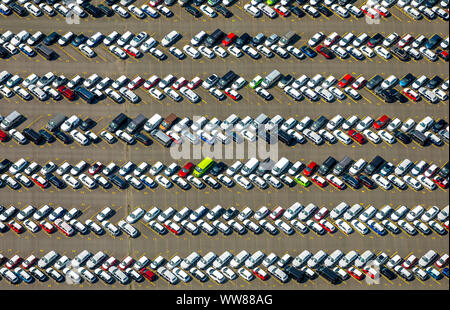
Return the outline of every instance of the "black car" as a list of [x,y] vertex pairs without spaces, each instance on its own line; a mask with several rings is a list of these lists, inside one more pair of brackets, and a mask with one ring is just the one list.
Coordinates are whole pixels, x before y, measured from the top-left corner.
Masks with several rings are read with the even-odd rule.
[[427,48],[431,50],[435,48],[442,40],[442,38],[438,35],[436,34],[434,35],[426,41],[425,46]]
[[[202,5],[205,1],[206,0],[193,0],[193,4],[196,6],[198,6]],[[171,1],[173,0],[168,0]]]
[[438,87],[443,81],[443,79],[436,75],[437,76],[435,76],[428,82],[427,87],[430,89],[434,89]]
[[90,118],[86,118],[81,124],[79,127],[83,130],[86,131],[92,128],[96,125],[96,122]]
[[403,87],[407,87],[409,85],[414,81],[416,80],[416,78],[413,74],[409,73],[408,73],[399,81],[399,85]]
[[122,179],[116,175],[112,175],[108,177],[108,180],[115,185],[121,189],[123,189],[127,187],[127,183]]
[[[438,175],[444,178],[447,178],[449,174],[449,163],[447,162],[441,169],[438,174],[440,174]],[[1,166],[1,162],[0,164]]]
[[60,35],[58,33],[54,32],[52,32],[52,33],[45,38],[44,37],[43,43],[48,46],[53,44],[59,39]]
[[12,3],[10,3],[9,6],[16,14],[22,17],[27,15],[27,10],[25,8],[14,2]]
[[187,6],[186,5],[185,10],[192,15],[197,18],[202,16],[201,12],[197,9],[191,6]]
[[297,4],[302,5],[303,5],[308,1],[306,0],[295,0]]
[[434,123],[432,127],[432,130],[436,133],[438,133],[441,129],[445,128],[448,124],[444,119],[440,119],[440,120]]
[[355,178],[365,186],[370,189],[371,189],[375,188],[375,184],[373,180],[366,176],[361,174]]
[[47,173],[46,178],[51,184],[60,189],[64,188],[64,182],[62,181],[58,178],[52,174],[48,174]]
[[384,79],[379,75],[376,75],[368,81],[366,85],[366,86],[369,90],[373,90],[374,89],[383,82]]
[[280,85],[284,85],[283,89],[286,86],[290,85],[295,79],[292,75],[288,74],[284,76],[283,76],[279,82],[280,83],[282,84]]
[[343,180],[350,186],[355,189],[359,189],[361,187],[361,183],[355,178],[347,174],[344,174],[342,177]]
[[402,103],[405,103],[409,101],[404,95],[395,89],[392,88],[389,93],[390,93],[391,97],[392,96],[397,100]]
[[394,47],[389,51],[400,60],[405,62],[410,60],[410,57],[406,51],[398,47]]
[[227,9],[226,8],[219,5],[216,5],[214,8],[215,10],[226,18],[228,18],[234,15]]
[[112,16],[113,14],[114,16],[114,11],[103,4],[99,4],[98,7],[98,8],[102,13],[108,17]]
[[242,48],[242,46],[247,44],[250,41],[251,37],[248,33],[244,33],[239,38],[238,37],[234,43],[236,47],[241,48]]
[[147,146],[151,144],[152,142],[152,140],[146,135],[142,133],[136,133],[134,136],[136,140]]
[[73,46],[77,47],[82,44],[86,42],[88,39],[85,35],[81,34],[77,36],[71,41],[73,42],[71,42]]
[[398,130],[395,130],[393,133],[394,137],[395,137],[402,142],[402,143],[407,144],[411,143],[411,138],[406,134]]
[[9,53],[8,52],[4,47],[0,46],[0,58],[4,58],[3,59],[9,56]]
[[47,143],[51,143],[55,141],[55,139],[49,132],[44,129],[40,129],[42,130],[39,130],[39,133]]
[[102,16],[102,11],[98,8],[91,4],[87,2],[84,2],[81,6],[86,12],[92,16],[92,17],[97,18]]
[[396,278],[397,277],[396,274],[387,268],[382,266],[380,266],[380,273],[384,275],[387,279],[392,280]]
[[387,103],[391,103],[395,102],[395,100],[388,91],[384,90],[380,90],[382,91],[378,94],[381,99],[385,102]]
[[67,144],[71,142],[71,140],[68,135],[61,131],[57,131],[59,132],[54,133],[55,137],[57,138],[65,144]]
[[324,16],[329,17],[333,15],[332,11],[329,10],[329,9],[322,5],[321,5],[317,7],[317,10],[324,15]]
[[297,16],[298,17],[303,17],[305,16],[305,12],[299,8],[295,6],[291,6],[289,9],[291,13]]
[[106,0],[105,3],[110,6],[114,5],[118,0]]
[[10,160],[5,158],[6,159],[3,159],[0,163],[0,173],[3,173],[8,170],[10,166],[13,163]]
[[222,162],[219,162],[211,168],[209,172],[214,176],[216,176],[223,172],[227,167],[227,165],[226,164]]
[[373,37],[369,39],[368,43],[367,43],[369,47],[374,47],[378,45],[384,40],[384,36],[382,34],[378,33],[373,36]]

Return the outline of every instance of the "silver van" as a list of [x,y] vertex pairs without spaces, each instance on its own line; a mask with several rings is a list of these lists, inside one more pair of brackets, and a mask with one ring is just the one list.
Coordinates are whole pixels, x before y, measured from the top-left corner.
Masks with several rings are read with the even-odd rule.
[[281,37],[279,41],[279,45],[282,47],[284,47],[290,44],[290,43],[296,34],[294,31],[288,31],[286,34]]
[[12,111],[8,116],[4,118],[0,125],[1,128],[5,130],[8,130],[13,127],[21,120],[23,116],[18,112],[16,111]]
[[253,120],[250,126],[250,130],[251,129],[256,132],[258,131],[259,126],[265,124],[270,119],[263,113],[261,113],[258,117]]
[[270,74],[265,77],[261,83],[261,86],[264,88],[269,88],[280,79],[282,75],[281,74],[278,70],[274,69]]
[[333,172],[336,176],[339,176],[346,171],[348,167],[352,164],[353,160],[348,156],[345,156],[342,160],[338,162],[338,164],[334,167]]

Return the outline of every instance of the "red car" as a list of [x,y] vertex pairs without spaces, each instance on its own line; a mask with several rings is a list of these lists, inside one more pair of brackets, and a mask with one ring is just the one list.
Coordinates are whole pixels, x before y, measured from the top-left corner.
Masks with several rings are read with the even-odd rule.
[[194,164],[190,162],[187,162],[184,167],[179,171],[178,176],[183,178],[190,174],[192,171],[194,167]]
[[230,97],[231,98],[236,101],[240,99],[241,97],[241,95],[234,90],[230,88],[226,88],[224,91],[226,95]]
[[441,50],[438,54],[438,56],[442,58],[443,60],[448,61],[449,59],[449,54],[447,50]]
[[140,271],[140,274],[150,281],[154,281],[156,278],[155,274],[153,272],[146,268],[142,268]]
[[161,0],[150,0],[148,3],[148,5],[152,6],[150,7],[155,7],[161,3],[163,1]]
[[128,89],[132,90],[136,89],[144,83],[144,79],[140,77],[138,77],[134,79],[127,85]]
[[273,220],[276,220],[277,219],[284,213],[285,209],[279,206],[278,206],[270,213],[269,217]]
[[313,182],[319,186],[323,188],[327,185],[327,181],[321,177],[317,175],[315,175],[311,177],[312,182]]
[[24,230],[22,226],[18,223],[15,221],[13,220],[7,223],[10,228],[18,234],[21,234]]
[[228,34],[222,41],[222,44],[225,46],[227,46],[231,44],[237,37],[238,36],[233,33]]
[[316,163],[313,161],[309,163],[307,167],[304,168],[303,173],[306,176],[310,176],[315,172],[318,167],[317,163]]
[[364,136],[360,133],[353,129],[350,129],[348,133],[350,137],[361,145],[366,143],[367,141]]
[[353,277],[358,280],[362,280],[365,276],[363,273],[354,267],[352,267],[348,269],[348,273]]
[[333,58],[333,53],[326,47],[322,45],[319,45],[316,49],[317,52],[322,55],[327,59],[329,59]]
[[449,182],[445,179],[439,176],[436,176],[433,180],[438,186],[444,189],[447,189],[449,186]]
[[7,141],[8,137],[8,136],[4,131],[0,130],[0,141],[5,142]]
[[41,228],[45,231],[50,234],[54,233],[56,230],[54,226],[50,223],[44,220],[39,223],[39,224]]
[[281,5],[275,5],[274,8],[275,11],[284,17],[286,17],[290,15],[290,11],[285,7]]
[[350,74],[346,74],[339,82],[339,84],[338,84],[340,88],[343,88],[349,85],[354,79]]
[[64,86],[59,86],[58,89],[59,92],[65,97],[70,100],[74,100],[75,98],[75,93],[71,90],[68,88]]
[[268,276],[266,272],[260,268],[258,267],[256,267],[256,268],[252,270],[252,273],[257,277],[264,281],[268,279]]
[[407,97],[415,102],[417,102],[420,98],[419,94],[412,90],[408,88],[405,88],[403,91],[403,92]]
[[381,117],[373,123],[373,127],[377,130],[379,130],[385,127],[390,120],[390,118],[386,115],[384,115]]
[[188,83],[187,88],[191,89],[191,90],[196,88],[202,83],[202,79],[198,78],[200,77],[196,77],[194,78]]
[[39,174],[33,174],[31,177],[35,184],[42,188],[44,188],[48,187],[49,184],[48,183],[43,177],[38,175]]
[[103,164],[101,162],[97,162],[95,163],[89,168],[88,172],[92,175],[96,174],[103,168]]

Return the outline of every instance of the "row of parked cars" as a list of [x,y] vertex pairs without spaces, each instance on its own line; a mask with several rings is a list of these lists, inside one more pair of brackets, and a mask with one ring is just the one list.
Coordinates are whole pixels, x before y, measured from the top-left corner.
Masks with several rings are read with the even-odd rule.
[[220,233],[226,236],[234,232],[241,235],[251,232],[258,235],[265,231],[272,235],[277,235],[281,232],[288,236],[298,233],[307,234],[310,230],[317,235],[334,234],[339,230],[346,235],[350,235],[356,231],[363,235],[373,232],[380,236],[392,234],[398,236],[402,231],[412,236],[419,234],[430,235],[433,231],[440,235],[446,235],[448,228],[448,205],[441,210],[435,206],[428,208],[419,205],[411,209],[405,206],[400,206],[395,209],[388,204],[380,209],[371,205],[365,208],[358,203],[351,206],[344,202],[340,203],[330,211],[325,207],[320,208],[312,203],[305,205],[295,201],[288,209],[277,205],[271,210],[264,205],[255,211],[250,208],[246,207],[240,211],[233,207],[226,209],[220,205],[210,208],[202,206],[194,210],[184,206],[180,211],[170,207],[163,211],[157,207],[147,210],[139,207],[130,212],[124,219],[115,224],[111,223],[111,218],[116,212],[107,206],[94,217],[101,224],[97,224],[92,217],[82,223],[80,217],[83,213],[75,207],[68,211],[62,207],[53,208],[45,205],[38,209],[30,205],[20,210],[13,206],[6,208],[0,205],[0,231],[5,232],[8,226],[19,235],[27,230],[35,234],[41,229],[50,234],[54,233],[57,227],[64,235],[70,237],[76,234],[86,235],[91,231],[97,235],[105,235],[105,231],[114,237],[124,233],[133,239],[139,236],[139,230],[132,225],[139,222],[147,226],[157,234],[163,236],[170,232],[176,235],[181,235],[188,232],[194,236],[203,233],[211,236]]
[[335,285],[348,280],[350,276],[359,281],[367,277],[376,280],[403,278],[409,282],[416,277],[424,281],[431,277],[438,280],[449,276],[447,264],[449,259],[448,253],[440,255],[431,249],[418,259],[413,253],[404,259],[398,253],[391,257],[383,251],[377,254],[368,249],[360,254],[354,250],[345,253],[337,249],[330,254],[322,250],[315,253],[305,250],[295,257],[287,253],[280,257],[272,252],[267,255],[261,250],[250,253],[244,250],[234,255],[228,250],[217,256],[212,250],[203,256],[194,251],[184,258],[177,255],[167,259],[159,255],[152,260],[144,255],[138,259],[128,256],[120,260],[101,251],[94,253],[83,250],[72,259],[53,250],[39,258],[34,255],[22,258],[17,254],[8,259],[0,253],[0,266],[4,264],[0,271],[1,276],[12,284],[33,283],[36,279],[40,282],[46,282],[51,278],[59,283],[65,281],[71,284],[79,284],[83,282],[93,284],[101,280],[107,284],[117,283],[128,284],[132,281],[141,282],[147,280],[153,282],[160,278],[173,285],[180,283],[188,283],[195,279],[201,283],[210,279],[219,284],[235,280],[239,277],[248,282],[258,278],[263,281],[273,278],[282,284],[291,281],[301,283],[321,277]]
[[374,189],[378,187],[385,190],[405,190],[409,188],[418,191],[425,189],[432,191],[438,188],[447,189],[449,185],[449,172],[448,163],[440,167],[435,164],[429,164],[423,160],[415,163],[406,158],[396,165],[377,155],[369,162],[362,158],[355,160],[346,155],[339,160],[330,155],[320,165],[313,160],[306,164],[299,161],[292,162],[284,157],[276,161],[269,158],[260,161],[254,157],[245,162],[237,161],[230,165],[212,160],[208,156],[196,165],[188,160],[182,167],[174,162],[166,166],[158,160],[153,166],[144,161],[139,164],[128,161],[120,167],[113,162],[106,165],[98,161],[90,164],[83,160],[73,166],[66,161],[59,166],[50,161],[41,167],[36,161],[31,163],[22,158],[14,163],[5,158],[2,162],[0,185],[16,190],[23,186],[30,187],[35,184],[43,189],[53,186],[62,189],[69,187],[76,189],[85,187],[91,190],[96,188],[111,189],[114,185],[120,189],[125,189],[130,186],[137,190],[160,186],[168,190],[175,185],[183,190],[210,188],[215,190],[224,187],[233,188],[237,184],[248,191],[255,187],[261,190],[272,188],[279,189],[285,186],[289,188],[298,184],[306,188],[314,184],[322,188],[345,190],[348,186],[354,189]]
[[[146,78],[139,75],[132,78],[122,75],[117,78],[103,77],[95,73],[86,78],[76,75],[70,79],[62,75],[58,76],[51,71],[42,76],[33,73],[25,78],[4,70],[0,74],[0,95],[9,98],[16,95],[28,102],[35,97],[41,101],[53,100],[58,101],[64,98],[73,101],[81,99],[90,104],[109,98],[119,104],[126,102],[137,103],[142,100],[137,93],[139,89],[150,94],[153,98],[160,101],[168,97],[178,103],[184,99],[196,104],[203,99],[199,93],[201,87],[217,100],[221,101],[228,97],[235,101],[239,101],[243,97],[240,92],[246,85],[266,101],[270,101],[275,97],[268,91],[276,86],[283,91],[290,100],[299,101],[306,99],[313,102],[319,101],[332,102],[346,100],[359,100],[363,98],[360,93],[364,88],[388,104],[398,101],[402,103],[423,101],[435,104],[448,99],[448,81],[437,75],[431,78],[424,75],[418,76],[409,73],[402,77],[391,75],[387,77],[376,75],[369,79],[361,75],[357,76],[346,74],[340,78],[330,74],[329,76],[318,74],[311,76],[304,74],[296,78],[290,74],[282,74],[276,69],[266,76],[256,75],[253,79],[248,80],[231,70],[221,76],[213,74],[204,79],[197,76],[189,80],[183,76],[177,77],[172,74],[162,77],[155,75]],[[396,87],[401,86],[400,92]]]
[[309,39],[307,43],[298,48],[293,45],[300,37],[292,30],[281,36],[274,33],[267,37],[264,33],[259,33],[253,37],[246,33],[239,36],[232,32],[228,34],[217,28],[215,31],[209,34],[202,30],[194,36],[181,50],[173,45],[182,38],[181,34],[174,30],[169,33],[159,42],[144,31],[137,34],[127,31],[121,35],[116,30],[107,35],[97,32],[88,37],[83,34],[77,35],[70,31],[63,35],[54,32],[46,36],[40,30],[31,35],[26,29],[15,34],[9,29],[0,36],[0,42],[3,46],[0,55],[16,54],[20,51],[30,57],[35,57],[37,53],[30,46],[50,46],[57,43],[61,47],[72,45],[77,48],[89,58],[96,57],[94,48],[102,44],[106,46],[112,54],[121,59],[125,59],[129,57],[140,58],[147,52],[159,60],[167,60],[167,55],[158,48],[158,44],[168,49],[169,53],[180,60],[187,58],[197,59],[203,57],[210,59],[218,57],[225,58],[230,54],[239,59],[245,54],[256,60],[263,57],[270,58],[276,55],[284,59],[291,57],[298,59],[313,58],[319,53],[327,59],[338,57],[342,59],[352,58],[360,61],[377,56],[387,60],[394,56],[403,61],[426,59],[435,62],[439,57],[448,62],[448,37],[444,39],[436,34],[429,38],[421,35],[416,38],[409,34],[401,36],[395,32],[386,37],[379,33],[370,36],[364,33],[357,35],[350,32],[341,37],[338,33],[334,32],[327,36],[323,32],[319,32]]
[[293,1],[286,0],[274,5],[277,1],[270,0],[266,1],[258,0],[252,0],[244,6],[244,10],[250,15],[256,18],[266,15],[269,18],[273,19],[279,16],[288,17],[292,14],[298,17],[303,17],[307,14],[313,18],[318,18],[322,16],[329,17],[333,15],[346,19],[351,17],[360,18],[366,15],[366,18],[374,19],[389,18],[391,14],[389,9],[395,4],[409,16],[414,20],[419,20],[424,17],[428,20],[433,20],[439,17],[445,21],[449,19],[448,9],[448,1],[444,0],[438,5],[437,1],[430,1],[420,0],[416,1],[406,0],[370,0],[360,7],[356,6],[354,2],[349,0],[312,0],[308,1],[304,0],[296,0],[295,2],[299,4],[302,9],[293,5]]

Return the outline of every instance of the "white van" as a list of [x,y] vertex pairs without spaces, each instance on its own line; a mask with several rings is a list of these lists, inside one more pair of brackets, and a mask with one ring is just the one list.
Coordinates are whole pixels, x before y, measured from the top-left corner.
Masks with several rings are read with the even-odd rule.
[[274,165],[274,166],[271,171],[271,172],[274,176],[278,176],[282,174],[287,167],[289,166],[290,162],[287,158],[283,157]]
[[350,207],[347,203],[343,202],[342,202],[339,204],[334,208],[332,210],[330,213],[330,217],[334,220],[338,218]]
[[363,159],[362,158],[357,161],[350,167],[349,172],[351,175],[355,175],[359,174],[366,165],[368,163]]
[[259,161],[254,157],[253,157],[245,164],[241,170],[241,174],[244,176],[248,176],[249,175],[255,171],[259,164]]
[[117,46],[118,44],[121,48],[122,47],[126,44],[132,39],[133,35],[133,33],[129,31],[126,31],[117,41]]
[[161,40],[161,45],[165,47],[167,47],[171,45],[171,44],[175,42],[175,40],[179,37],[179,33],[177,31],[173,30],[168,34]]
[[71,117],[64,122],[61,126],[61,130],[65,132],[67,132],[71,130],[77,126],[80,121],[80,120],[76,115],[72,115]]

